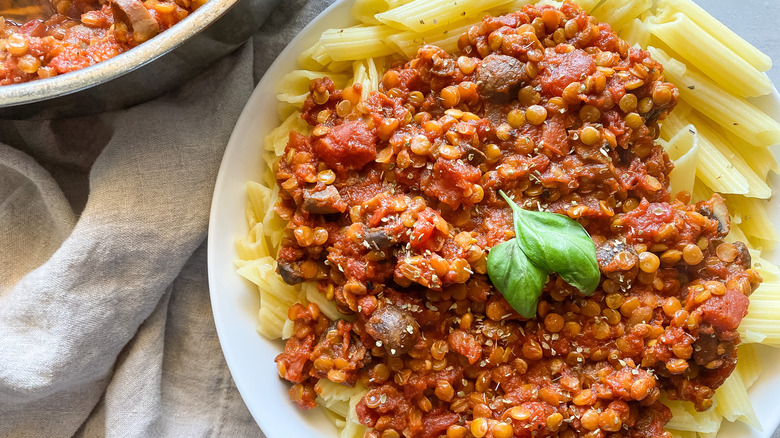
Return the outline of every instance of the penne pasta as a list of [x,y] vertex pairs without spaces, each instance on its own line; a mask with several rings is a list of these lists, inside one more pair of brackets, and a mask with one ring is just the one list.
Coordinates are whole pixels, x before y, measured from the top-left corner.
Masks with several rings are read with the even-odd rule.
[[327,72],[304,70],[295,70],[284,76],[277,88],[277,99],[282,102],[290,103],[298,107],[302,105],[309,93],[309,84],[311,80],[326,77],[330,77],[338,88],[342,88],[347,82],[347,78],[343,75],[331,74]]
[[665,68],[664,72],[667,80],[677,85],[682,99],[691,106],[740,138],[753,145],[762,147],[780,144],[780,124],[748,102],[744,100],[720,90],[715,83],[701,74],[689,69],[682,63],[672,58],[662,50],[648,46],[648,50],[654,58],[662,62]]
[[653,4],[652,0],[636,0],[627,2],[624,0],[605,0],[593,9],[591,14],[600,21],[609,23],[613,30],[619,31],[627,24],[649,9]]
[[780,282],[780,267],[771,262],[768,261],[762,257],[760,251],[756,250],[751,250],[750,252],[753,263],[753,269],[757,270],[761,275],[765,283],[770,283]]
[[642,20],[635,18],[626,24],[619,33],[622,38],[634,47],[647,47],[650,41],[651,35],[646,25]]
[[239,257],[243,260],[253,260],[268,256],[271,256],[266,239],[262,223],[256,223],[245,237],[236,240],[236,247]]
[[724,45],[682,13],[676,13],[650,19],[646,21],[649,32],[659,39],[684,59],[719,85],[721,89],[726,90],[737,96],[753,97],[771,93],[773,88],[770,79]]
[[698,177],[694,183],[694,189],[692,193],[692,201],[696,202],[709,199],[714,192],[705,185]]
[[770,171],[776,174],[780,174],[780,168],[775,157],[770,148],[760,147],[756,147],[746,142],[729,131],[724,129],[716,124],[708,121],[710,127],[724,137],[727,141],[762,179],[766,180]]
[[727,420],[732,422],[739,421],[746,423],[759,431],[763,430],[751,403],[745,386],[739,373],[734,371],[716,391],[718,403],[715,410]]
[[366,90],[369,94],[374,91],[378,91],[381,78],[380,77],[379,70],[377,67],[377,63],[374,58],[371,58],[366,61],[367,65],[368,85]]
[[256,222],[260,222],[265,215],[267,210],[271,206],[270,202],[271,198],[272,189],[258,183],[251,181],[247,183],[247,194],[253,214]]
[[575,0],[573,1],[584,10],[589,13],[591,13],[596,5],[601,1],[599,0]]
[[468,19],[464,20],[460,20],[450,25],[421,33],[410,31],[399,32],[387,38],[393,42],[404,55],[408,57],[414,56],[422,45],[429,44],[435,45],[449,52],[453,52],[458,48],[457,43],[460,35],[467,31],[477,21],[474,19]]
[[345,421],[345,426],[338,438],[364,438],[367,429],[365,425],[361,424],[358,418],[357,419],[356,406],[366,392],[364,389],[363,392],[359,392],[352,396],[349,401],[349,411]]
[[745,243],[749,249],[753,249],[752,245],[741,229],[737,222],[737,218],[732,215],[732,219],[731,228],[729,233],[724,240],[729,243],[732,243],[738,241]]
[[[276,257],[280,243],[284,236],[284,221],[279,216],[275,214],[274,208],[271,207],[266,210],[263,220],[264,228],[270,244],[269,248],[272,252],[272,256]],[[271,195],[271,206],[278,204],[278,187],[274,186]]]
[[673,438],[697,438],[697,433],[693,431],[683,431],[666,429],[668,430],[666,431],[671,433]]
[[415,0],[400,7],[375,15],[378,20],[396,29],[423,32],[449,25],[465,17],[480,16],[481,12],[510,2],[512,0]]
[[395,46],[387,41],[387,37],[397,32],[397,30],[383,25],[375,26],[358,26],[341,29],[331,29],[324,31],[320,39],[324,51],[333,61],[347,61],[386,56],[397,52]]
[[[769,283],[765,282],[752,294],[748,310],[748,314],[742,321],[738,329],[740,336],[744,337],[746,342],[751,339],[755,339],[757,334],[764,337],[760,342],[769,345],[780,346],[780,326],[778,326],[776,316],[780,310],[780,283]],[[748,332],[752,332],[751,336],[746,335]]]
[[757,346],[750,344],[746,344],[738,346],[738,360],[736,368],[736,371],[740,376],[745,388],[749,389],[758,378],[761,372],[761,363]]
[[672,419],[667,423],[666,428],[682,431],[692,431],[700,433],[716,433],[720,426],[722,417],[712,409],[702,412],[696,412],[692,403],[674,400],[670,400],[663,395],[660,401],[671,410],[673,415]]
[[311,54],[312,59],[322,66],[328,65],[333,60],[327,52],[324,47],[324,45],[321,40],[315,43],[314,49]]
[[[748,184],[748,190],[744,196],[763,199],[768,199],[772,194],[772,190],[764,179],[757,174],[749,164],[745,161],[737,150],[727,142],[727,140],[714,131],[701,115],[693,111],[688,117],[688,120],[697,127],[697,131],[702,144],[710,145],[728,160],[728,165],[742,176]],[[700,161],[700,166],[705,166],[710,165],[706,162]],[[729,193],[727,190],[721,193]]]
[[767,205],[766,201],[738,196],[726,196],[727,205],[733,216],[739,217],[740,223],[740,227],[747,236],[769,241],[776,241],[780,238],[767,211]]
[[383,0],[355,0],[351,9],[351,13],[353,17],[365,24],[378,25],[382,23],[374,17],[376,14],[387,11],[389,7],[388,3]]
[[315,391],[318,395],[316,399],[318,403],[332,413],[333,423],[340,429],[339,438],[362,438],[365,433],[366,429],[365,425],[360,424],[357,418],[355,407],[359,401],[365,394],[368,390],[362,384],[358,384],[353,387],[349,387],[338,384],[326,379],[320,379],[315,386]]
[[286,340],[292,337],[294,333],[294,323],[291,319],[286,319],[282,329],[282,336],[281,336],[283,340]]
[[[269,151],[265,151],[263,154],[264,161],[269,170],[273,170],[273,166],[280,158]],[[272,172],[265,171],[262,176],[263,180],[262,183],[266,186],[274,186],[276,182]]]
[[320,311],[332,320],[343,319],[344,315],[338,310],[335,304],[332,300],[328,300],[322,293],[317,290],[316,282],[306,282],[302,284],[302,290],[306,297],[307,301],[317,304],[320,309]]
[[670,175],[671,183],[673,192],[686,191],[692,194],[696,175],[696,170],[698,162],[698,137],[693,125],[688,125],[678,131],[668,142],[664,142],[664,147],[675,166]]
[[287,315],[287,311],[291,305],[299,299],[298,294],[295,289],[282,282],[275,270],[275,260],[271,257],[264,257],[256,260],[238,262],[237,273],[257,285],[260,293],[260,308],[258,312],[258,322],[257,329],[260,334],[271,339],[277,339],[281,338]]
[[317,49],[321,47],[321,43],[317,42],[299,54],[297,61],[298,66],[302,69],[307,70],[319,70],[325,65],[314,59],[314,55]]
[[[712,139],[697,132],[698,160],[696,171],[696,176],[708,187],[714,191],[722,193],[745,194],[751,190],[746,178],[736,170],[727,157],[713,144]],[[662,125],[661,132],[662,137],[668,140],[682,130],[689,126],[690,122],[679,113],[672,111]]]
[[696,23],[700,28],[705,30],[714,38],[727,47],[732,52],[740,56],[744,59],[759,71],[766,71],[770,69],[772,65],[771,58],[746,41],[691,0],[657,0],[658,15],[669,14],[680,12],[684,14]]
[[301,113],[296,111],[291,114],[276,128],[271,131],[264,139],[264,146],[266,151],[273,152],[276,157],[281,156],[289,138],[290,131],[294,131],[303,134],[307,133],[309,129],[308,125],[301,118]]
[[326,67],[328,71],[336,73],[345,73],[349,71],[352,67],[352,61],[331,61]]

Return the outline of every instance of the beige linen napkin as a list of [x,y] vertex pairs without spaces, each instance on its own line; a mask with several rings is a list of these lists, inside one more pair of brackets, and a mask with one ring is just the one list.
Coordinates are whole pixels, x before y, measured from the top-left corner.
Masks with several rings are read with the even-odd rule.
[[0,197],[0,437],[134,437],[263,436],[239,396],[223,358],[212,319],[207,285],[205,236],[214,181],[230,133],[257,80],[289,40],[330,2],[282,2],[252,41],[185,86],[151,102],[122,111],[77,119],[49,121],[0,121]]
[[[160,436],[176,417],[166,412],[167,402],[181,398],[199,423],[172,424],[182,431],[218,430],[231,381],[221,359],[211,320],[205,283],[193,288],[193,279],[206,276],[203,268],[181,270],[205,237],[212,186],[230,130],[253,86],[250,44],[183,88],[148,104],[94,118],[60,122],[18,122],[4,133],[15,132],[20,147],[37,153],[42,161],[59,158],[60,135],[90,139],[79,130],[90,130],[92,124],[109,135],[89,174],[89,193],[84,209],[77,221],[68,202],[51,177],[28,156],[7,146],[0,146],[0,267],[0,413],[0,436],[72,436],[104,397],[86,429],[110,436]],[[171,291],[180,292],[177,312],[169,316]],[[234,403],[247,429],[253,424],[240,402]],[[194,373],[192,382],[181,381],[182,373]],[[166,373],[166,361],[171,362],[173,373]],[[200,358],[198,351],[214,353]],[[192,261],[202,260],[201,250]],[[216,406],[198,406],[211,401]]]

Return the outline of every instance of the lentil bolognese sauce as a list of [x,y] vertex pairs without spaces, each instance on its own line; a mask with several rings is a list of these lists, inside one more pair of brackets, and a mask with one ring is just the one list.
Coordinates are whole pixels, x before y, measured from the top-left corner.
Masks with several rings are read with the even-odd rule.
[[[348,317],[330,321],[315,304],[296,304],[288,311],[295,330],[276,360],[281,377],[293,383],[289,395],[302,409],[315,407],[315,383],[321,378],[349,386],[360,382],[369,389],[356,408],[359,421],[370,427],[367,437],[474,437],[587,436],[666,437],[663,427],[672,415],[658,397],[693,401],[698,411],[711,408],[714,391],[736,367],[737,326],[747,311],[748,297],[761,281],[744,244],[723,242],[731,222],[721,196],[693,204],[685,191],[672,197],[668,178],[673,166],[660,144],[658,124],[677,103],[678,89],[663,80],[662,66],[642,50],[631,48],[610,29],[567,0],[561,8],[529,6],[501,17],[487,17],[459,38],[459,57],[432,46],[423,46],[412,60],[386,70],[378,90],[362,101],[360,84],[338,90],[329,78],[312,80],[302,116],[313,128],[311,137],[291,132],[285,153],[274,169],[281,195],[275,212],[289,223],[278,257],[278,272],[289,285],[309,280]],[[536,318],[524,318],[512,309],[487,276],[486,260],[491,248],[514,237],[511,208],[498,192],[503,191],[523,208],[563,214],[579,222],[592,237],[601,274],[600,285],[589,298],[551,272],[539,298]]]
[[[0,85],[8,85],[46,78],[88,67],[116,56],[146,41],[177,23],[203,4],[206,0],[53,0],[49,6],[49,0],[40,0],[41,8],[52,8],[53,15],[46,19],[31,16],[26,20],[15,21],[0,16]],[[42,9],[41,14],[48,15]]]

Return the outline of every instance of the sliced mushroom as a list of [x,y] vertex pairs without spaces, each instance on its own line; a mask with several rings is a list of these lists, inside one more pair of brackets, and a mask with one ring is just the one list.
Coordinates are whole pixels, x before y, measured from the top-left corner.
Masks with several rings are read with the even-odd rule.
[[437,48],[436,52],[431,56],[432,66],[430,71],[433,75],[441,77],[449,77],[456,67],[455,61],[448,56],[443,50]]
[[703,366],[718,358],[719,358],[718,350],[718,339],[713,333],[700,333],[698,338],[693,345],[694,349],[693,356],[696,364]]
[[133,31],[133,38],[138,43],[144,42],[159,34],[159,24],[152,16],[140,0],[112,0],[111,4],[113,9],[115,18],[126,23]]
[[742,267],[746,269],[750,269],[752,265],[752,257],[747,246],[742,241],[736,241],[731,244],[737,249],[739,255],[736,260]]
[[302,209],[310,213],[319,214],[330,214],[343,212],[346,208],[346,204],[342,199],[338,191],[335,187],[328,185],[323,190],[315,191],[306,188],[303,192],[303,200]]
[[611,239],[606,241],[597,247],[596,255],[600,270],[606,276],[617,283],[622,286],[628,286],[638,273],[638,255],[632,246],[615,239]]
[[724,200],[719,194],[714,194],[710,200],[701,202],[698,205],[698,212],[704,216],[717,221],[718,225],[717,230],[719,237],[723,238],[730,232],[730,217]]
[[300,272],[296,264],[280,259],[278,261],[278,266],[277,270],[284,282],[290,285],[301,283],[305,280],[299,273]]
[[386,230],[379,228],[373,228],[366,231],[365,236],[365,241],[370,245],[372,249],[379,250],[384,250],[388,248],[393,244],[393,240]]
[[497,102],[506,102],[517,93],[521,85],[527,81],[528,77],[523,63],[514,57],[506,55],[490,54],[484,58],[477,68],[476,75],[477,85],[479,93],[487,98]]
[[487,160],[486,156],[482,151],[475,147],[467,144],[467,145],[463,146],[465,150],[465,154],[467,159],[471,164],[475,165],[479,165],[483,163]]
[[407,311],[397,306],[391,304],[387,304],[373,312],[365,327],[367,333],[377,340],[385,349],[390,356],[398,356],[410,350],[417,342],[420,336],[420,331],[418,323],[412,315]]

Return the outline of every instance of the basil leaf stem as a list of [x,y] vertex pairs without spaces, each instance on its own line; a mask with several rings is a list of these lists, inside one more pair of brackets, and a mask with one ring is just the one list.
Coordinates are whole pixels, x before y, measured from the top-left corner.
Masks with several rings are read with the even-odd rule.
[[531,318],[536,314],[538,298],[547,280],[547,272],[530,262],[524,252],[517,244],[516,239],[511,239],[492,248],[487,258],[487,272],[493,284],[502,294],[513,309],[526,318]]

